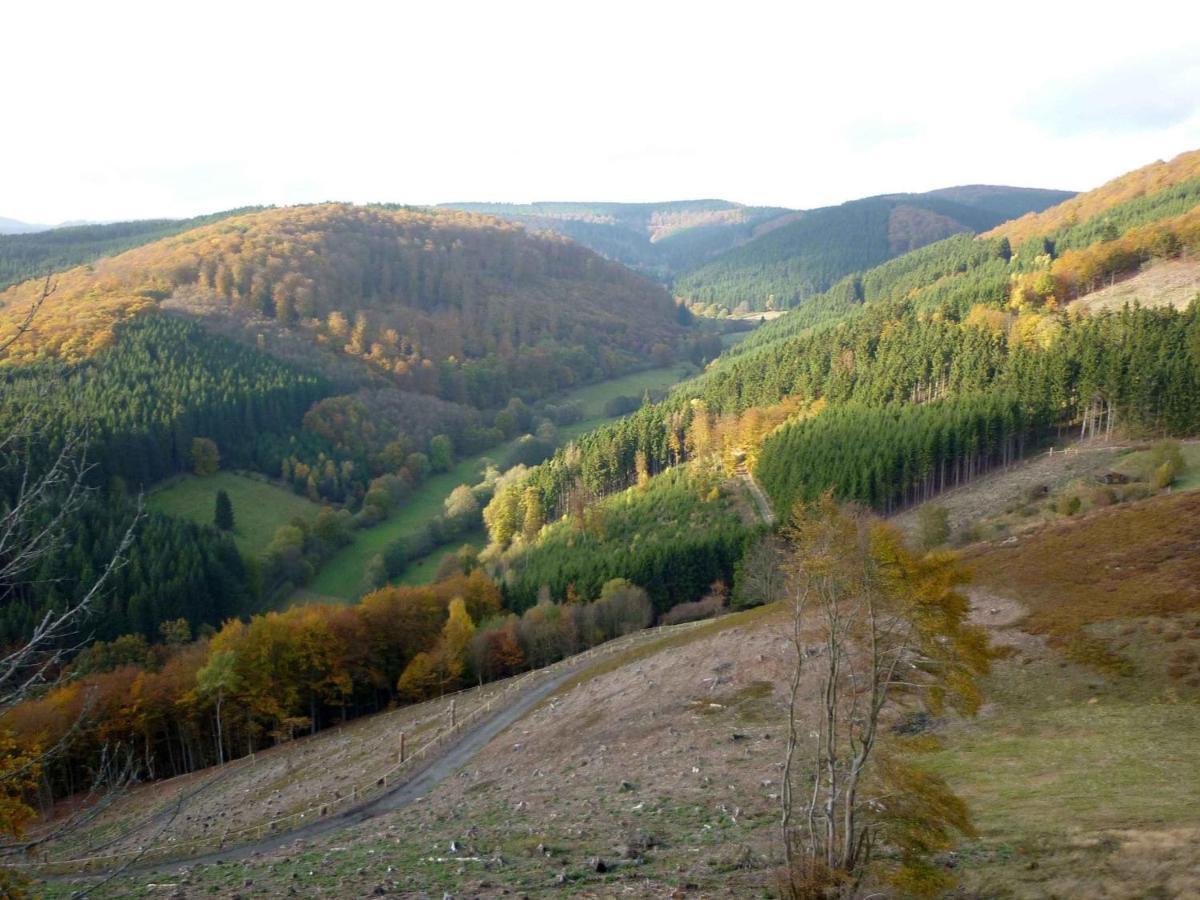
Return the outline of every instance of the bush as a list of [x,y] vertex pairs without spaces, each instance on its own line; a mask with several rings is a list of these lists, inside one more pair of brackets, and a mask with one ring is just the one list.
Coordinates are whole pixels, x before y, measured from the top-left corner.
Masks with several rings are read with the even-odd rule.
[[522,465],[530,467],[535,466],[546,460],[554,453],[555,445],[553,441],[547,441],[533,435],[525,435],[519,439],[503,460],[503,469],[508,469],[518,465]]
[[921,549],[928,551],[944,545],[948,541],[950,536],[949,515],[947,509],[942,506],[926,504],[919,509],[917,515],[918,541]]
[[1074,494],[1063,494],[1058,499],[1056,505],[1056,511],[1060,514],[1066,516],[1072,516],[1079,512],[1082,505],[1080,497]]
[[715,617],[725,608],[723,598],[711,595],[694,602],[678,604],[660,617],[659,625],[672,625]]
[[1153,468],[1151,479],[1151,484],[1155,490],[1162,490],[1172,485],[1178,477],[1186,468],[1179,443],[1175,441],[1162,441],[1153,448],[1151,456],[1151,464]]
[[606,402],[603,408],[604,415],[608,417],[622,416],[637,411],[641,406],[641,397],[632,395],[621,395],[610,399]]
[[392,541],[383,551],[382,558],[387,578],[392,579],[399,577],[407,568],[411,557],[409,544],[403,538]]

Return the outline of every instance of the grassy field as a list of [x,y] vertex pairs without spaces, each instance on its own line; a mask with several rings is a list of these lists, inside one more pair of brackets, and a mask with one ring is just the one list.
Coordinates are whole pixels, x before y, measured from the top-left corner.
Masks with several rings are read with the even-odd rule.
[[[1200,487],[1200,444],[1182,444],[1180,448],[1186,467],[1185,471],[1179,476],[1173,486],[1174,490],[1194,490]],[[1134,477],[1147,479],[1151,476],[1153,467],[1152,462],[1153,450],[1141,450],[1126,454],[1115,468],[1118,471]]]
[[563,395],[561,402],[577,402],[582,404],[585,420],[604,419],[604,405],[611,399],[621,396],[635,396],[640,399],[646,391],[654,392],[668,389],[693,371],[690,366],[679,364],[671,366],[652,369],[578,388]]
[[[403,507],[397,510],[385,521],[374,527],[356,532],[354,542],[332,557],[321,569],[308,587],[308,592],[330,598],[352,600],[361,595],[363,574],[369,559],[395,540],[416,534],[432,517],[442,513],[445,499],[457,485],[477,483],[489,461],[502,458],[509,447],[505,445],[487,454],[477,455],[461,461],[448,471],[431,477],[412,493]],[[442,549],[430,555],[437,559],[446,551]]]
[[437,549],[409,566],[397,581],[401,584],[410,585],[426,584],[433,581],[438,568],[445,555],[453,553],[464,545],[469,545],[481,551],[488,542],[486,530],[481,528],[461,536],[454,541]]
[[220,472],[215,475],[206,477],[187,475],[174,479],[151,493],[147,499],[147,507],[156,512],[187,519],[203,525],[212,525],[217,490],[225,490],[230,497],[235,517],[234,541],[242,552],[255,556],[262,553],[279,527],[297,516],[313,519],[321,506],[284,488],[257,478],[230,472]]
[[[489,462],[502,463],[512,446],[511,442],[461,461],[449,471],[432,477],[413,492],[405,506],[380,525],[357,533],[354,543],[345,548],[326,563],[306,590],[297,599],[316,597],[352,600],[361,595],[363,573],[369,560],[395,540],[415,534],[432,518],[442,512],[445,499],[457,485],[477,483]],[[573,425],[559,429],[559,440],[564,443],[616,418],[603,416],[604,403],[617,396],[640,396],[647,390],[653,391],[666,389],[688,374],[688,367],[676,365],[636,373],[574,390],[558,398],[558,402],[580,402],[586,419]],[[466,541],[458,541],[435,550],[427,556],[414,562],[401,580],[408,584],[422,583],[435,572],[441,557]]]
[[1194,837],[1200,832],[1200,716],[1200,557],[1196,536],[1200,513],[1200,494],[1177,493],[1104,509],[1024,535],[1014,544],[979,545],[967,553],[985,623],[1009,617],[1011,626],[994,628],[994,641],[1007,649],[984,686],[988,705],[977,719],[951,725],[933,762],[971,807],[980,835],[958,852],[968,896],[1019,898],[1197,896],[1200,854]]

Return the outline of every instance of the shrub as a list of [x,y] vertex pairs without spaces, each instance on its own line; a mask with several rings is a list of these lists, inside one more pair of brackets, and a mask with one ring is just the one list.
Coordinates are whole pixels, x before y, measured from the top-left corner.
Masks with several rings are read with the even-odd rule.
[[624,395],[615,397],[609,399],[603,407],[604,415],[608,417],[620,416],[637,411],[641,405],[641,397],[630,395]]
[[1072,494],[1064,494],[1058,498],[1056,505],[1056,511],[1060,514],[1066,516],[1072,516],[1079,512],[1082,504],[1078,495]]
[[1175,441],[1162,441],[1153,448],[1151,455],[1151,464],[1153,468],[1150,481],[1155,490],[1162,490],[1172,485],[1178,477],[1186,468],[1179,443]]
[[921,549],[929,551],[945,544],[950,536],[949,515],[947,510],[944,506],[926,504],[919,509],[917,514],[918,540]]
[[660,617],[659,625],[672,625],[710,618],[719,614],[724,608],[724,604],[721,599],[711,595],[697,601],[679,604],[669,610]]

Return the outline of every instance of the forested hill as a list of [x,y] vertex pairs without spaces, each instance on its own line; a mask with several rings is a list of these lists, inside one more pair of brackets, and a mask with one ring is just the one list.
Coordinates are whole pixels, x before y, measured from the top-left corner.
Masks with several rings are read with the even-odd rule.
[[1194,435],[1200,426],[1200,309],[1144,308],[1082,316],[1067,307],[1071,300],[1158,261],[1200,252],[1200,193],[1186,179],[1100,208],[1089,218],[1033,239],[1041,250],[1035,255],[1014,249],[1007,238],[956,235],[847,277],[722,356],[705,374],[677,388],[668,400],[582,438],[571,453],[559,453],[514,488],[534,520],[551,521],[567,508],[573,491],[596,497],[619,491],[679,462],[712,456],[727,462],[744,451],[779,511],[827,491],[889,512],[1012,460],[1061,428],[1091,433],[1114,426],[1131,435]]
[[799,214],[794,211],[775,207],[750,207],[722,200],[695,200],[654,203],[603,203],[543,202],[527,204],[488,203],[445,203],[446,208],[489,214],[526,225],[530,230],[552,232],[573,239],[603,255],[667,283],[674,276],[704,263],[716,254],[750,240],[766,230]]
[[1183,212],[1194,205],[1189,193],[1200,178],[1200,149],[1183,153],[1168,161],[1158,161],[1116,178],[1099,187],[1043,211],[1034,208],[1029,214],[1002,224],[986,233],[984,237],[1006,237],[1014,249],[1032,237],[1047,237],[1089,221],[1109,239],[1123,231],[1122,222],[1114,220],[1110,224],[1105,217],[1114,208],[1125,210],[1135,209],[1139,200],[1154,198],[1154,202],[1161,203],[1164,193],[1173,190],[1182,195],[1176,211]]
[[[408,389],[478,406],[502,405],[514,391],[546,392],[668,356],[683,333],[679,310],[664,289],[557,235],[533,234],[501,220],[464,213],[327,204],[260,211],[228,218],[58,275],[55,289],[26,336],[10,351],[10,361],[56,356],[73,362],[110,343],[118,323],[164,305],[196,314],[225,333],[338,376],[357,372]],[[36,279],[0,294],[0,334],[21,318],[42,287]]]
[[184,219],[159,219],[101,224],[62,226],[50,229],[31,229],[33,234],[15,230],[7,234],[0,226],[0,290],[18,282],[83,264],[226,218],[250,212],[253,208],[248,207]]
[[980,185],[972,185],[916,194],[898,194],[867,198],[806,212],[796,220],[769,231],[743,245],[727,251],[705,265],[677,279],[674,292],[694,305],[715,305],[731,310],[788,309],[827,289],[845,275],[871,267],[954,234],[980,232],[1023,212],[1044,209],[1073,195],[1068,192]]
[[[233,215],[58,274],[39,309],[45,279],[30,280],[0,293],[0,347],[36,309],[30,328],[0,355],[0,431],[31,427],[43,442],[33,462],[36,475],[72,435],[87,432],[90,494],[65,526],[72,540],[0,609],[0,642],[20,638],[49,607],[80,594],[135,514],[137,492],[189,469],[208,475],[219,465],[254,471],[336,509],[322,513],[321,524],[282,528],[266,552],[244,566],[228,535],[153,513],[144,518],[111,603],[97,608],[96,635],[110,637],[131,629],[153,639],[162,621],[183,617],[196,627],[248,612],[265,599],[286,596],[359,528],[370,528],[386,517],[427,479],[467,457],[570,415],[540,401],[563,389],[663,364],[694,348],[686,314],[662,287],[558,235],[537,235],[498,219],[460,212],[323,204]],[[0,479],[0,508],[19,496],[23,469],[9,467]]]

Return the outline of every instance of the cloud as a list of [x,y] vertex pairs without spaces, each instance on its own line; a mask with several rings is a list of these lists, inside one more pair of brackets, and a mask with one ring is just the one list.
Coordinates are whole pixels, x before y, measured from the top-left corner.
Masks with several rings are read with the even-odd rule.
[[1176,52],[1141,58],[1042,88],[1025,104],[1024,115],[1044,131],[1054,135],[1066,137],[1090,134],[1118,134],[1170,128],[1187,121],[1200,112],[1200,52],[1191,47],[1187,52]]

